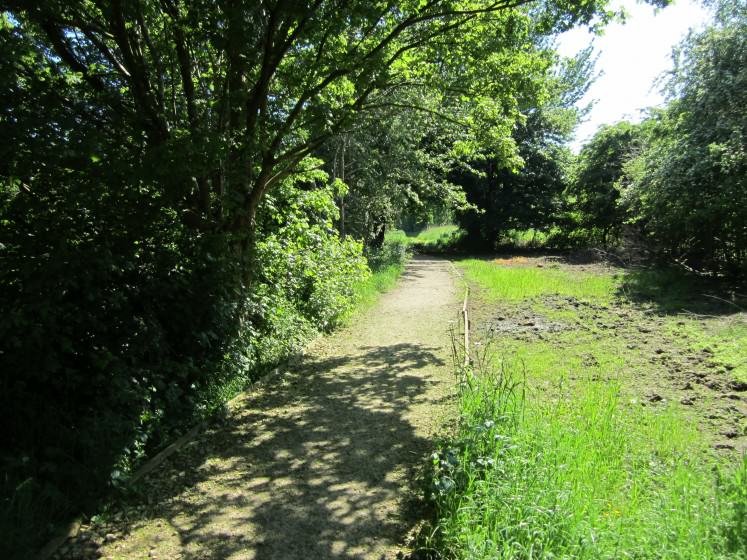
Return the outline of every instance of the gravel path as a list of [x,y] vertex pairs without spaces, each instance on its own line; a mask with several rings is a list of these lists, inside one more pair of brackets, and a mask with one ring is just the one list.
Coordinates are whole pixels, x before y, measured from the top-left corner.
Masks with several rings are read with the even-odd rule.
[[273,383],[262,386],[235,401],[226,423],[201,435],[147,479],[149,503],[121,518],[122,530],[104,536],[82,533],[93,557],[116,558],[262,559],[395,558],[415,520],[411,498],[413,473],[423,465],[435,437],[453,407],[449,406],[454,384],[451,372],[449,329],[458,316],[456,291],[447,261],[423,257],[412,259],[396,289],[382,296],[378,304],[349,327],[315,342],[300,364]]

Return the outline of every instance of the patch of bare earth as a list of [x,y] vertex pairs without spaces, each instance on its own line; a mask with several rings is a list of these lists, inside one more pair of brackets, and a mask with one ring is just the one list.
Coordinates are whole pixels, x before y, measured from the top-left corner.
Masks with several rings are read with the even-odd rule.
[[413,476],[423,463],[451,408],[450,403],[454,385],[450,365],[449,323],[457,317],[458,304],[448,261],[418,257],[409,264],[399,284],[351,326],[314,343],[300,364],[275,381],[251,391],[234,402],[226,422],[205,431],[146,479],[142,501],[114,515],[109,526],[89,527],[72,543],[67,544],[61,557],[108,558],[260,559],[395,558],[418,517],[412,505]]
[[[560,351],[585,340],[589,342],[588,348],[615,354],[625,361],[619,379],[631,405],[656,407],[674,405],[695,423],[717,452],[734,456],[747,452],[747,383],[734,378],[729,368],[719,363],[710,347],[690,339],[687,334],[687,325],[696,324],[706,328],[709,323],[747,322],[747,312],[718,316],[701,316],[685,313],[675,315],[659,310],[655,306],[619,298],[607,303],[584,301],[571,297],[546,296],[515,303],[487,303],[477,287],[472,298],[472,315],[476,331],[489,340],[509,340],[522,344],[541,342],[551,344]],[[575,274],[596,274],[623,273],[622,269],[589,259],[572,260],[555,256],[532,257],[504,256],[494,260],[499,266],[551,267]],[[590,350],[582,355],[585,366],[594,366],[598,357]],[[572,319],[558,314],[570,312],[574,315]]]

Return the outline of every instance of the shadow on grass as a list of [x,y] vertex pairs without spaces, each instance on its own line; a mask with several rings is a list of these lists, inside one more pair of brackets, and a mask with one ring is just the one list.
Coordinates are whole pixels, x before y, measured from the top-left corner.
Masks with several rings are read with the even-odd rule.
[[[232,414],[172,458],[159,474],[145,481],[136,496],[127,501],[130,507],[152,502],[146,513],[129,520],[125,530],[134,532],[117,553],[124,557],[137,556],[155,545],[157,554],[176,554],[181,558],[221,559],[236,556],[259,559],[372,557],[380,552],[381,542],[397,542],[410,524],[399,497],[401,476],[412,476],[411,466],[421,464],[433,444],[417,434],[406,416],[411,405],[425,401],[429,382],[423,377],[424,369],[445,365],[432,348],[408,343],[359,348],[345,356],[308,359],[279,382],[241,400]],[[101,552],[93,547],[91,558]]]
[[700,277],[673,269],[629,269],[624,272],[623,279],[618,291],[618,295],[634,302],[646,302],[654,305],[657,311],[665,314],[690,313],[715,316],[728,315],[747,311],[747,298],[744,286],[735,285],[722,280]]
[[[691,313],[696,315],[723,316],[747,312],[747,283],[724,279],[700,276],[675,268],[660,268],[624,267],[597,251],[579,251],[568,253],[559,253],[538,249],[526,250],[502,251],[461,255],[452,259],[455,262],[473,259],[487,261],[502,260],[509,261],[517,257],[538,258],[545,262],[563,266],[562,270],[574,274],[574,267],[580,267],[578,272],[585,272],[595,265],[609,266],[613,269],[604,268],[599,270],[611,270],[622,278],[616,291],[616,296],[635,303],[653,305],[657,313],[670,314]],[[518,263],[518,266],[535,266],[531,262]]]

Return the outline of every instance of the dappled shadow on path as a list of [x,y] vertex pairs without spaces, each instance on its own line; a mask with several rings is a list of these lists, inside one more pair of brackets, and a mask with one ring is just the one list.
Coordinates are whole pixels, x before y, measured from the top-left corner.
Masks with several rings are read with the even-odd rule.
[[433,265],[433,260],[421,255],[415,255],[412,259],[405,270],[403,272],[401,277],[404,282],[425,278],[428,271]]
[[108,545],[102,553],[130,557],[146,554],[153,546],[159,558],[254,558],[258,559],[309,558],[379,558],[386,547],[402,538],[409,522],[402,514],[401,482],[430,449],[430,441],[414,427],[411,416],[429,400],[429,371],[445,365],[438,356],[442,349],[420,345],[400,344],[351,348],[345,355],[311,357],[281,379],[256,394],[243,397],[221,426],[212,428],[170,460],[168,466],[145,482],[144,495],[157,504],[129,524],[130,535]]

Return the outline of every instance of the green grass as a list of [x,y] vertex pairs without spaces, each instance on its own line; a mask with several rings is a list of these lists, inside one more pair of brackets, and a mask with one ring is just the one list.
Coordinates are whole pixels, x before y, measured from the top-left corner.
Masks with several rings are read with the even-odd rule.
[[387,230],[385,234],[385,241],[399,242],[409,244],[412,238],[407,235],[403,230],[397,229]]
[[[534,335],[495,334],[471,375],[460,371],[459,402],[461,417],[457,435],[433,455],[432,492],[438,520],[424,547],[439,557],[476,559],[583,558],[657,558],[688,559],[747,558],[747,457],[734,464],[713,454],[709,437],[699,431],[690,411],[676,401],[643,407],[640,398],[653,388],[644,384],[657,377],[647,354],[628,342],[655,339],[650,353],[667,339],[686,346],[711,347],[714,362],[736,365],[747,360],[746,327],[737,316],[665,315],[683,302],[694,303],[684,281],[655,272],[637,273],[632,282],[625,274],[577,272],[518,265],[506,267],[487,261],[470,260],[459,263],[469,283],[481,286],[485,302],[500,302],[501,315],[511,329],[520,327],[528,312],[538,324],[561,323],[566,328]],[[612,305],[625,312],[627,333],[599,328],[598,323],[612,323]],[[577,309],[552,297],[557,296],[586,300],[590,306]],[[650,330],[641,335],[635,322],[643,319]]]
[[457,263],[464,271],[466,280],[479,285],[486,290],[486,295],[492,300],[507,300],[512,301],[546,295],[553,295],[573,297],[580,299],[596,299],[606,301],[613,297],[621,282],[620,278],[612,275],[577,275],[554,269],[516,266],[517,267],[502,267],[485,260],[470,259]]
[[357,284],[353,287],[353,305],[342,318],[343,323],[349,322],[352,318],[369,309],[377,302],[381,294],[392,289],[396,284],[412,254],[408,244],[396,235],[391,236],[387,235],[381,248],[370,249],[366,254],[371,273],[364,281]]
[[384,267],[372,273],[370,277],[365,281],[357,285],[355,289],[356,311],[362,311],[368,309],[375,304],[381,294],[392,289],[401,275],[405,265],[393,264]]
[[415,238],[416,243],[421,243],[427,245],[436,244],[450,239],[459,229],[457,225],[444,225],[440,226],[430,226],[418,233],[418,234]]
[[704,447],[695,429],[671,408],[656,411],[622,402],[619,383],[589,380],[570,390],[558,383],[549,399],[524,394],[523,375],[533,375],[517,361],[508,361],[497,367],[487,368],[461,384],[460,405],[462,416],[459,438],[433,456],[434,494],[439,522],[432,545],[442,556],[473,559],[518,558],[673,558],[702,559],[747,558],[747,460],[720,479],[710,461],[702,460]]
[[550,236],[544,232],[532,229],[527,230],[510,230],[503,235],[499,241],[499,245],[506,245],[517,248],[533,248],[545,246]]
[[725,322],[705,331],[703,338],[705,345],[714,351],[714,362],[730,370],[730,374],[741,381],[747,382],[747,323],[741,323]]
[[385,234],[387,240],[403,242],[411,246],[430,249],[445,247],[454,240],[460,231],[458,226],[454,225],[441,225],[439,226],[429,226],[422,230],[416,234],[408,234],[401,230],[391,230]]

